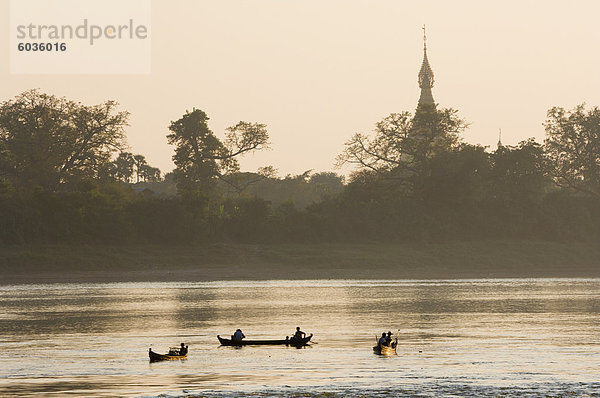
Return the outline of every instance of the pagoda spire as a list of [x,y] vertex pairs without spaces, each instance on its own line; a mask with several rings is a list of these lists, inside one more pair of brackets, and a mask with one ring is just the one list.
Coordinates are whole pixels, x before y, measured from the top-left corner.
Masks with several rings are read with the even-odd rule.
[[503,147],[502,140],[501,141],[502,137],[501,127],[499,130],[499,136],[497,146],[498,150],[499,149]]
[[429,63],[427,55],[426,30],[425,25],[423,25],[423,40],[424,48],[423,46],[424,53],[423,60],[420,71],[418,77],[419,87],[421,88],[421,92],[419,100],[419,105],[429,104],[430,106],[435,104],[432,94],[431,90],[434,84],[434,75]]

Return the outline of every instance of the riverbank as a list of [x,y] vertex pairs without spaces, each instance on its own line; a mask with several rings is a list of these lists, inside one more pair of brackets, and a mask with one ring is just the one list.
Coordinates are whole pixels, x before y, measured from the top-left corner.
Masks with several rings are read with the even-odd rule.
[[217,244],[193,246],[158,246],[146,245],[106,246],[102,245],[86,246],[55,245],[11,246],[0,247],[0,283],[93,282],[132,281],[162,281],[249,280],[276,279],[432,279],[560,277],[600,277],[600,247],[592,243],[565,243],[538,241],[475,241],[471,242],[436,243],[300,244]]

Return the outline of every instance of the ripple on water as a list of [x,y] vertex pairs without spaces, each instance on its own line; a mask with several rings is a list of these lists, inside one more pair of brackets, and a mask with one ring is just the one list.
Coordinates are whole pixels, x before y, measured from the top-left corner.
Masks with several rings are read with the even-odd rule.
[[[68,284],[0,286],[0,349],[11,365],[0,367],[0,395],[15,394],[33,396],[43,393],[103,396],[228,396],[350,397],[373,396],[599,396],[598,369],[600,362],[600,279],[530,279],[520,280],[408,281],[266,281],[248,282]],[[314,346],[301,350],[283,347],[218,347],[217,334],[227,335],[240,326],[249,338],[280,338],[291,334],[297,325],[314,334]],[[148,364],[148,346],[159,353],[183,341],[191,347],[186,361]],[[373,354],[371,348],[380,332],[399,330],[398,356],[383,358]]]

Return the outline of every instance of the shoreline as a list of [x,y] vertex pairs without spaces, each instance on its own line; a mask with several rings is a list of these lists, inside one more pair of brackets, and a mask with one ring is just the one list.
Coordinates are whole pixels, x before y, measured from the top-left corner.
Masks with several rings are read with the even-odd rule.
[[600,247],[593,243],[573,243],[538,241],[484,241],[437,243],[339,243],[323,244],[221,244],[179,246],[173,245],[154,246],[150,245],[88,245],[84,246],[58,245],[0,246],[0,285],[32,283],[95,282],[188,281],[306,279],[394,279],[422,280],[435,279],[526,278],[580,278],[600,277]]

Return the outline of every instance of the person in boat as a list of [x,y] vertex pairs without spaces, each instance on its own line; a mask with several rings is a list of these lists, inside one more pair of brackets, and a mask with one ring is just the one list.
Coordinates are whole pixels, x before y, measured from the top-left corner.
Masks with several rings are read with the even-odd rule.
[[306,337],[306,333],[300,330],[300,327],[297,327],[294,335],[292,338],[296,340],[300,340]]
[[386,338],[386,345],[389,346],[391,345],[392,341],[392,332],[390,331],[388,331]]
[[386,346],[387,344],[387,336],[385,332],[384,331],[378,341],[378,345],[381,347]]
[[188,346],[184,346],[184,343],[181,343],[181,346],[179,351],[179,355],[182,356],[186,355],[188,351]]
[[242,329],[237,329],[232,336],[232,340],[239,341],[246,337],[241,330]]

